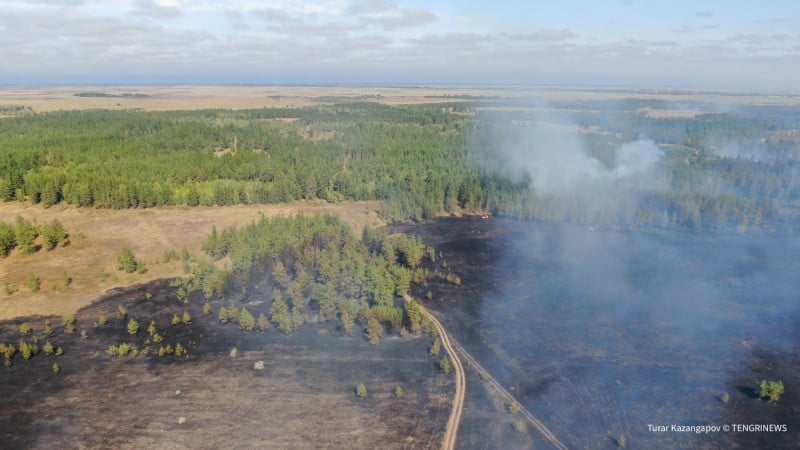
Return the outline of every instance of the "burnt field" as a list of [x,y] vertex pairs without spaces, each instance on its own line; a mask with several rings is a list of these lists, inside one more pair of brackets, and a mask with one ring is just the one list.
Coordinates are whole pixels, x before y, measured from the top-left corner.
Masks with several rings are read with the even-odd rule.
[[[212,312],[204,316],[202,299],[185,304],[176,300],[175,289],[163,280],[111,292],[76,314],[75,331],[67,334],[61,317],[29,317],[0,322],[0,341],[17,347],[10,366],[0,368],[0,438],[5,448],[438,448],[447,419],[453,390],[453,378],[441,375],[427,352],[430,338],[410,335],[385,337],[379,345],[371,345],[361,336],[345,336],[330,323],[311,323],[288,336],[272,328],[262,332],[243,332],[234,324],[220,324],[217,313],[223,301],[212,302]],[[108,355],[108,347],[129,343],[132,350],[124,357]],[[21,341],[38,345],[39,352],[26,360],[19,345]],[[246,306],[254,315],[269,308],[256,299]],[[155,344],[147,329],[153,320],[163,341]],[[137,333],[130,336],[127,325],[132,317],[141,325]],[[355,397],[356,384],[365,383],[367,398]],[[189,323],[171,324],[175,315],[182,317],[189,312]],[[158,349],[169,344],[174,353],[158,356]],[[148,346],[152,347],[149,356],[132,355]],[[19,330],[23,321],[32,329],[23,336]],[[405,395],[398,399],[392,391],[400,385]],[[179,356],[175,351],[179,343],[189,353]],[[53,354],[45,354],[46,342],[53,344]],[[45,333],[45,320],[51,320],[51,334]],[[127,311],[124,320],[117,311],[121,304]],[[102,314],[107,316],[107,323],[95,326]],[[263,370],[255,367],[262,360]],[[56,356],[59,346],[64,354]]]
[[[633,448],[794,448],[800,439],[800,360],[800,306],[797,274],[800,270],[800,242],[793,236],[768,236],[692,234],[661,235],[599,231],[582,227],[469,217],[441,219],[431,224],[399,227],[401,231],[417,233],[441,252],[452,270],[461,277],[462,285],[431,283],[433,300],[426,302],[454,337],[569,448],[615,448],[622,434]],[[652,432],[647,425],[681,425],[786,424],[787,432]],[[778,402],[772,403],[756,397],[755,389],[761,379],[782,380],[787,388]],[[477,400],[482,394],[477,376],[467,384],[468,401],[480,409],[489,404]],[[459,437],[461,444],[480,442],[482,429],[464,424]]]

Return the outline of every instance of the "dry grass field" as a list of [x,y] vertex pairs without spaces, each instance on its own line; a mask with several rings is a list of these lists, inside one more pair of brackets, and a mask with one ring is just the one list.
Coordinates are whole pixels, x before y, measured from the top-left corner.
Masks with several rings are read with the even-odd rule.
[[[289,204],[261,205],[242,205],[227,207],[184,207],[121,210],[104,210],[57,205],[50,208],[28,205],[17,202],[0,203],[0,221],[13,222],[18,215],[41,224],[56,219],[60,220],[70,234],[69,245],[49,251],[41,250],[35,254],[24,255],[14,252],[8,257],[0,260],[0,286],[8,283],[18,290],[9,296],[0,291],[0,320],[27,315],[61,315],[71,313],[93,301],[111,288],[146,282],[154,279],[182,275],[181,262],[160,263],[163,254],[172,248],[180,252],[184,247],[193,255],[201,255],[201,243],[215,225],[220,230],[226,226],[247,224],[264,216],[329,213],[338,214],[359,233],[366,224],[374,226],[382,224],[377,214],[378,202],[367,202],[328,204],[324,202],[297,202]],[[149,267],[147,273],[130,275],[116,269],[115,259],[126,246]],[[27,287],[27,279],[31,273],[40,278],[41,288],[37,293]],[[61,278],[65,271],[72,277],[72,282],[66,287]]]
[[[800,105],[800,95],[755,95],[739,92],[714,93],[696,92],[658,92],[654,90],[624,90],[620,89],[479,87],[465,86],[260,86],[148,86],[0,87],[0,107],[15,106],[26,106],[37,112],[77,109],[138,109],[150,111],[166,110],[279,108],[302,107],[329,102],[332,97],[379,102],[391,105],[416,104],[458,100],[464,96],[503,97],[507,98],[534,97],[544,101],[595,100],[615,100],[628,98],[661,100],[678,104],[690,101],[713,102],[725,105],[749,104],[779,105]],[[75,96],[82,93],[102,94],[108,96]],[[672,111],[685,115],[685,111],[677,106]]]

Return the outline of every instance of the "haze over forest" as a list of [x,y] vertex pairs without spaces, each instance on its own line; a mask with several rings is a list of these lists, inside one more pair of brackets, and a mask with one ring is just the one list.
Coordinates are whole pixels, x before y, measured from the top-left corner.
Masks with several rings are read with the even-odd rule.
[[403,1],[376,0],[270,1],[235,0],[220,2],[204,0],[13,0],[4,2],[0,25],[4,43],[0,49],[0,85],[131,84],[494,84],[532,85],[551,84],[794,90],[796,73],[800,72],[800,11],[792,1],[747,2],[697,1],[651,2],[624,0],[608,2],[564,1],[559,2]]

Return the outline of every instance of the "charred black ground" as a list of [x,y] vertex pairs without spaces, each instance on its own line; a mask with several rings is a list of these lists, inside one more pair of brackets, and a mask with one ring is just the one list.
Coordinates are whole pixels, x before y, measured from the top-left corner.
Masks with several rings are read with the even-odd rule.
[[[220,325],[216,314],[221,302],[213,302],[213,314],[203,315],[202,301],[178,302],[167,280],[113,292],[78,313],[75,334],[63,331],[61,317],[22,318],[0,324],[0,341],[15,345],[36,335],[40,350],[47,341],[64,349],[63,356],[37,354],[27,361],[17,352],[10,367],[0,367],[0,434],[3,448],[298,448],[317,447],[340,448],[400,448],[438,447],[448,415],[453,386],[452,378],[441,375],[427,352],[429,337],[385,337],[379,346],[371,345],[361,336],[345,336],[332,325],[309,324],[288,336],[272,328],[263,333],[245,333],[232,324]],[[188,356],[112,357],[106,354],[107,346],[130,342],[140,349],[150,321],[155,320],[166,345],[180,343],[188,349]],[[136,318],[142,326],[136,338],[127,334],[128,318]],[[189,311],[191,323],[171,325],[171,318]],[[366,384],[368,397],[359,400],[353,393],[357,383]],[[20,323],[27,322],[34,330],[24,339],[18,332]],[[43,334],[45,319],[51,320],[54,336]],[[127,319],[120,319],[116,313],[119,304],[127,308]],[[107,314],[108,323],[95,329],[99,314]],[[396,398],[392,392],[398,384],[404,390],[403,398]],[[264,371],[253,368],[257,361],[264,361]],[[53,363],[59,364],[60,373],[53,373]],[[87,330],[87,339],[81,339],[80,330]],[[232,349],[237,348],[237,357],[229,356]],[[255,312],[261,305],[249,306]]]
[[[442,219],[426,225],[402,226],[401,231],[420,234],[429,245],[435,246],[462,280],[461,286],[434,283],[430,287],[434,299],[428,303],[455,337],[570,448],[615,448],[618,436],[624,434],[630,445],[645,448],[792,448],[800,438],[796,390],[800,383],[800,367],[797,357],[800,324],[797,299],[798,243],[793,236],[755,236],[696,234],[661,235],[597,231],[584,227],[468,217]],[[785,424],[788,432],[766,433],[650,433],[648,424],[664,425]],[[760,379],[783,380],[787,392],[776,404],[755,398],[754,389]],[[482,430],[476,427],[463,427],[462,442],[479,442]],[[474,381],[467,390],[475,405],[481,402]],[[721,401],[725,391],[731,396],[728,404]]]

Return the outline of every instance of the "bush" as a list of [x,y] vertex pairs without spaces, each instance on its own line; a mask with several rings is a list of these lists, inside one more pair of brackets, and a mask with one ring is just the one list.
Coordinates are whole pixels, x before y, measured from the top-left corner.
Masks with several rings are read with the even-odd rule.
[[176,314],[174,314],[172,320],[171,319],[171,324],[174,326],[180,324],[181,322],[181,318]]
[[394,390],[394,394],[396,398],[400,398],[403,397],[403,391],[402,387],[398,385]]
[[449,374],[450,373],[452,369],[451,364],[447,356],[444,356],[439,362],[439,367],[441,371],[445,374]]
[[6,257],[10,252],[17,244],[16,238],[16,234],[13,226],[4,222],[0,222],[0,257]]
[[139,265],[139,263],[136,259],[131,249],[125,247],[117,258],[117,270],[123,270],[127,273],[132,273],[136,272]]
[[210,314],[212,307],[210,303],[209,302],[205,302],[203,306],[203,314],[206,315]]
[[56,374],[58,374],[60,371],[61,370],[59,365],[56,363],[54,363],[52,367],[53,372]]
[[263,313],[264,312],[260,313],[257,321],[257,325],[260,331],[264,331],[269,327],[269,323],[267,319],[265,314]]
[[127,327],[128,333],[132,336],[136,335],[138,332],[140,327],[137,321],[133,319],[131,319],[128,324]]
[[66,333],[70,334],[74,333],[75,329],[75,316],[73,315],[65,315],[67,316],[63,316],[63,321],[64,329]]
[[125,307],[124,306],[120,304],[117,309],[119,318],[124,320],[125,319],[127,315],[127,311]]
[[98,318],[98,325],[101,326],[105,325],[107,322],[107,316],[104,314],[100,314]]
[[65,287],[70,285],[72,281],[73,281],[71,276],[65,271],[64,271],[61,276],[62,282]]
[[430,348],[429,351],[430,355],[431,355],[437,358],[440,353],[441,347],[441,342],[439,338],[437,338],[433,343]]
[[762,380],[757,391],[758,395],[762,398],[768,398],[772,402],[777,402],[780,398],[784,391],[784,385],[782,380],[778,381],[772,381]]
[[507,405],[508,411],[511,414],[516,414],[520,412],[521,410],[521,405],[515,400],[509,404]]
[[60,242],[66,238],[67,234],[62,224],[56,219],[41,226],[41,234],[43,238],[46,250],[53,250]]
[[516,421],[514,425],[514,430],[515,432],[523,434],[527,432],[527,426],[524,421]]
[[249,332],[255,328],[255,320],[251,313],[244,308],[241,311],[239,319],[239,328]]
[[20,326],[19,329],[19,333],[22,335],[28,335],[31,329],[27,322],[23,322]]
[[5,366],[11,366],[11,360],[13,356],[17,351],[14,346],[10,344],[0,343],[0,353],[2,353],[5,359]]
[[48,341],[43,347],[43,350],[46,355],[49,355],[53,353],[54,352],[54,348],[52,344]]
[[181,320],[184,324],[187,324],[191,322],[191,318],[188,312],[184,311]]
[[29,288],[32,292],[37,292],[39,291],[41,286],[40,279],[32,273],[28,276],[27,284]]
[[360,398],[363,398],[367,396],[367,390],[364,384],[363,383],[356,385],[356,396]]

